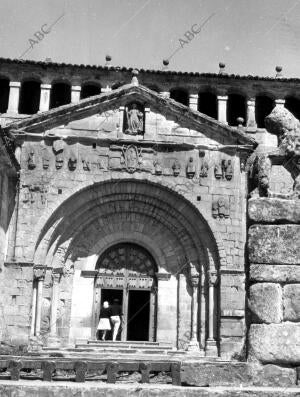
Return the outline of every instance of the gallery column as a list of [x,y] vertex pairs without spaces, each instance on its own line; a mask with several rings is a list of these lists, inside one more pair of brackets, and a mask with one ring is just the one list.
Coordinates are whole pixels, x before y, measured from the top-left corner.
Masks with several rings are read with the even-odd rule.
[[34,281],[36,284],[36,309],[35,314],[36,312],[35,325],[35,336],[40,336],[41,318],[42,305],[43,295],[43,283],[45,276],[46,271],[46,267],[44,266],[35,266],[34,269]]
[[9,99],[7,113],[13,113],[17,114],[18,112],[19,103],[20,91],[21,83],[19,82],[15,82],[11,81],[9,84],[10,88],[9,93]]
[[217,96],[218,106],[218,121],[219,121],[225,124],[228,124],[227,119],[227,106],[228,96],[223,96],[219,95]]
[[78,103],[80,100],[81,86],[72,86],[71,89],[71,103]]
[[190,109],[197,111],[198,109],[198,94],[190,94],[189,97],[189,105]]
[[255,128],[257,127],[255,115],[255,98],[249,98],[247,101],[247,115],[246,126],[250,128]]
[[52,85],[50,84],[41,84],[40,89],[41,89],[40,100],[39,108],[39,112],[44,112],[49,110],[50,104],[50,94]]
[[48,341],[48,345],[57,345],[58,341],[57,336],[57,311],[58,307],[59,291],[59,283],[61,278],[62,272],[62,268],[54,268],[52,272],[52,295],[51,299],[50,318],[50,333]]
[[189,351],[198,352],[200,351],[199,346],[198,337],[197,339],[198,315],[198,300],[199,278],[199,274],[195,267],[191,262],[189,270],[190,274],[190,279],[192,290],[191,314],[191,337],[187,350]]
[[217,356],[218,354],[217,345],[216,341],[214,337],[214,333],[215,311],[215,290],[217,285],[218,279],[217,274],[215,271],[211,271],[208,276],[209,292],[209,311],[208,315],[209,319],[208,330],[209,331],[208,338],[206,342],[206,356]]

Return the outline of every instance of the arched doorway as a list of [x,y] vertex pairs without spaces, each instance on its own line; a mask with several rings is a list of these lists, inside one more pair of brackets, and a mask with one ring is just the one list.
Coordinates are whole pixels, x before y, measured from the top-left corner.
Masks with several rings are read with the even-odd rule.
[[100,308],[104,301],[108,301],[110,305],[117,298],[122,308],[123,316],[123,322],[117,339],[125,341],[155,341],[156,335],[155,329],[156,301],[156,295],[157,287],[155,274],[157,270],[155,262],[149,252],[139,245],[130,243],[121,243],[112,246],[101,255],[96,266],[97,273],[95,277],[94,310],[95,322],[94,320],[95,331],[98,323]]

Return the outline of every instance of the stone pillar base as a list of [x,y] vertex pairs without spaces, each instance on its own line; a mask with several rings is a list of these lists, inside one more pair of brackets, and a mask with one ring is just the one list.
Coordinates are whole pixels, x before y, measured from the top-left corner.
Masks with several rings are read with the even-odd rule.
[[206,356],[218,357],[218,350],[216,342],[214,339],[208,339],[206,342]]
[[201,350],[199,346],[199,342],[197,340],[193,339],[189,341],[189,343],[186,350],[191,353],[197,353],[197,355],[202,356],[204,356],[205,355],[203,350]]
[[35,336],[31,336],[29,339],[28,351],[31,352],[37,352],[42,350],[43,346],[43,344],[39,338]]
[[47,342],[47,347],[58,347],[59,349],[60,345],[60,341],[58,337],[54,336],[49,336]]

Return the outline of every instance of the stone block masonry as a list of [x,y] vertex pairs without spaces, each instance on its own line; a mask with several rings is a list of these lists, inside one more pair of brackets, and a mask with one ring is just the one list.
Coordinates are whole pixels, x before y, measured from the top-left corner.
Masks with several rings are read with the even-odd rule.
[[248,336],[249,342],[248,351],[250,360],[258,361],[264,364],[271,363],[281,365],[299,366],[300,362],[300,245],[300,232],[299,201],[291,200],[265,198],[249,199],[248,215],[251,222],[256,222],[249,228],[248,237],[248,246],[250,267],[249,272],[248,306],[250,318],[250,327]]

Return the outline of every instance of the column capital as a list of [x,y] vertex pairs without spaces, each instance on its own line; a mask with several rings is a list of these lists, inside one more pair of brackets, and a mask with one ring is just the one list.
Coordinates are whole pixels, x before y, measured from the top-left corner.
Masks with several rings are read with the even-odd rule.
[[104,89],[104,87],[102,88],[101,89],[101,93],[106,93],[112,91],[112,88],[107,85]]
[[227,101],[228,99],[228,95],[217,95],[217,100],[220,101]]
[[63,274],[63,267],[59,267],[57,268],[53,268],[52,270],[52,274],[51,274],[53,282],[53,283],[57,283],[59,281]]
[[42,265],[35,265],[33,269],[33,271],[34,279],[40,281],[40,280],[44,280],[46,271],[46,266]]
[[163,272],[157,272],[156,274],[155,272],[158,281],[168,281],[170,279],[171,275],[171,273]]
[[208,281],[210,286],[215,286],[218,282],[218,275],[216,271],[210,271],[208,274]]
[[73,91],[80,92],[81,90],[81,86],[79,85],[72,85],[71,88],[72,91],[75,92]]
[[278,106],[283,107],[285,104],[285,99],[275,99],[275,105]]
[[42,83],[40,86],[41,90],[51,90],[52,86],[52,84],[48,84]]
[[10,87],[19,88],[21,87],[21,82],[11,81],[10,80],[9,85]]
[[256,101],[255,97],[248,97],[247,100],[247,105],[250,106],[255,106],[255,101]]

